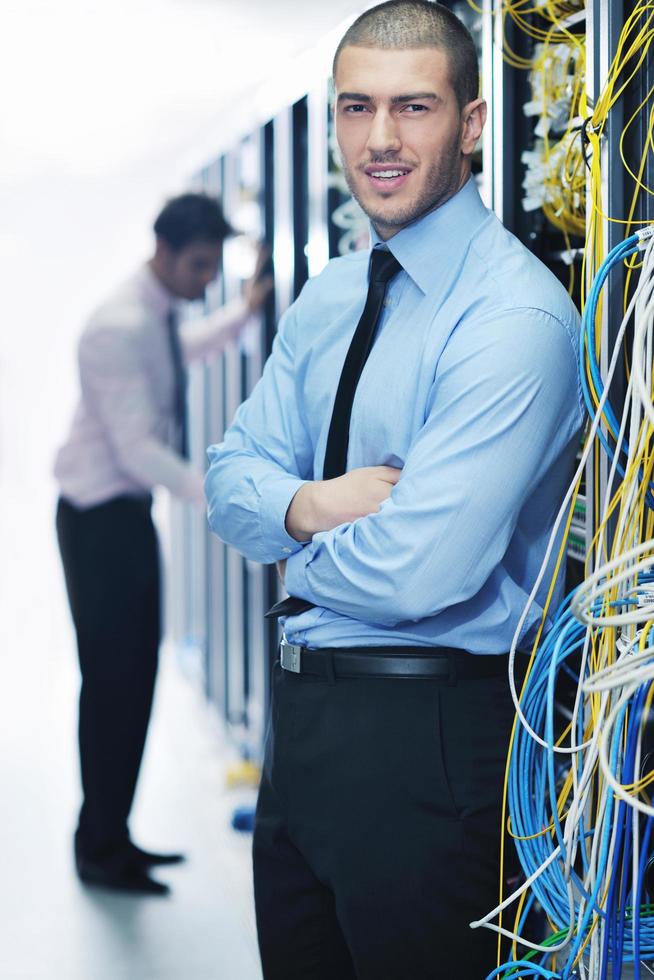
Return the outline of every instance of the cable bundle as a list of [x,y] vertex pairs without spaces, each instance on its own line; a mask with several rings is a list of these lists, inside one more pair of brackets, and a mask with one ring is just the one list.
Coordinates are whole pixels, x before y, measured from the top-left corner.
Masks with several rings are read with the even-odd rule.
[[[623,962],[634,962],[634,977],[640,977],[640,960],[654,958],[654,907],[647,902],[646,868],[654,843],[650,842],[654,812],[647,795],[654,771],[642,773],[644,738],[654,692],[654,516],[646,504],[654,465],[654,408],[652,404],[652,364],[654,340],[654,226],[631,237],[609,253],[590,291],[582,325],[580,352],[584,367],[584,391],[593,418],[584,454],[557,519],[547,555],[516,634],[511,655],[512,689],[518,712],[507,773],[509,824],[526,878],[521,888],[475,926],[485,925],[514,940],[511,958],[488,977],[619,978]],[[516,641],[546,569],[560,527],[566,516],[569,525],[578,482],[601,425],[609,421],[616,427],[605,505],[594,542],[595,568],[561,606],[542,645],[536,643],[529,671],[519,699],[513,677]],[[644,263],[637,287],[618,332],[606,378],[599,378],[593,358],[595,309],[613,268],[644,249]],[[635,323],[632,351],[632,371],[620,420],[608,404],[608,395],[628,325]],[[530,909],[537,901],[550,923],[551,935],[542,943],[522,935]],[[563,727],[556,713],[557,692],[565,675],[574,677],[575,703]],[[502,927],[501,912],[518,902],[513,929]],[[591,386],[598,400],[596,408],[590,393]]]
[[[549,222],[563,235],[566,248],[562,258],[569,267],[569,292],[573,294],[575,281],[571,235],[584,236],[586,229],[586,171],[583,153],[581,104],[585,88],[585,37],[573,32],[567,24],[569,16],[584,9],[584,0],[565,2],[526,0],[501,0],[491,12],[501,20],[503,58],[512,67],[529,71],[531,98],[523,107],[526,115],[536,117],[533,147],[522,154],[521,160],[525,165],[523,206],[528,212],[540,208]],[[507,40],[507,19],[535,42],[531,56],[527,57],[517,53]],[[474,9],[479,9],[475,0],[467,0]]]
[[[654,153],[654,85],[620,128],[616,141],[622,162],[631,184],[631,199],[626,216],[609,214],[602,196],[602,169],[606,160],[602,150],[613,112],[648,63],[654,35],[654,4],[649,0],[634,0],[633,8],[626,18],[606,80],[594,106],[588,104],[583,82],[585,67],[584,38],[570,30],[568,17],[585,8],[585,0],[489,0],[482,10],[479,0],[468,0],[469,5],[479,13],[486,12],[501,20],[503,58],[512,67],[531,71],[536,92],[544,95],[542,119],[548,119],[548,106],[557,101],[556,89],[548,75],[557,60],[556,45],[578,50],[568,126],[558,142],[534,149],[541,156],[527,157],[528,164],[535,166],[543,183],[543,207],[549,221],[565,234],[582,233],[581,219],[584,212],[583,171],[579,161],[584,162],[588,170],[586,245],[582,275],[582,306],[585,301],[584,290],[587,282],[593,279],[604,258],[603,225],[605,221],[624,225],[627,233],[633,226],[647,223],[635,217],[639,200],[645,195],[654,195],[654,189],[648,186],[645,179],[650,153]],[[507,39],[507,21],[536,43],[530,58],[517,53]],[[633,167],[627,159],[626,142],[636,125],[645,130],[640,159]],[[539,182],[535,177],[526,188],[532,193]],[[628,273],[625,289],[625,306],[630,280]]]
[[[544,641],[536,636],[527,678],[518,698],[514,677],[516,638],[511,655],[511,688],[518,712],[511,743],[506,783],[507,829],[515,843],[525,875],[525,884],[473,927],[494,928],[501,935],[512,939],[511,958],[488,977],[618,978],[625,962],[634,962],[634,977],[641,977],[641,961],[654,960],[654,873],[651,789],[654,779],[654,549],[654,409],[652,401],[654,286],[653,227],[631,235],[631,228],[644,224],[638,209],[644,195],[654,194],[645,182],[650,152],[654,152],[654,86],[634,99],[654,38],[654,2],[633,0],[605,80],[594,105],[586,97],[584,37],[571,33],[569,16],[585,4],[535,0],[490,0],[484,7],[501,19],[504,58],[513,67],[530,70],[533,97],[526,110],[538,118],[527,184],[528,206],[539,207],[565,236],[587,229],[582,272],[583,323],[579,351],[583,392],[591,423],[578,469],[555,524],[549,549],[516,633],[517,639],[545,574],[555,542],[568,536],[579,486],[586,470],[594,470],[586,503],[594,521],[583,583],[564,600]],[[625,169],[626,215],[606,200],[607,139],[619,152]],[[622,266],[626,266],[623,320],[606,353],[606,285],[622,286]],[[508,21],[535,41],[530,57],[519,55],[506,43]],[[637,124],[644,133],[638,162],[630,165],[627,140]],[[606,255],[607,223],[624,225],[626,239]],[[530,911],[538,907],[549,923],[549,936],[531,925]],[[566,548],[562,545],[550,591],[550,598]],[[565,686],[573,695],[570,705],[560,707]],[[509,907],[516,918],[503,925]],[[615,112],[630,102],[623,119]],[[616,395],[616,379],[627,395]]]
[[579,106],[585,83],[585,50],[583,37],[572,42],[544,43],[536,46],[533,64],[529,75],[533,98],[524,107],[524,114],[537,117],[534,149],[522,153],[522,162],[527,165],[523,186],[526,192],[522,205],[527,211],[541,206],[549,221],[564,234],[570,250],[569,234],[584,236],[586,217],[586,177],[580,137]]
[[[566,19],[571,15],[585,8],[585,0],[494,0],[490,1],[490,12],[501,18],[504,59],[513,67],[527,70],[534,67],[534,60],[518,54],[510,45],[507,39],[506,25],[509,20],[522,32],[537,42],[554,43],[569,42],[575,38],[565,25]],[[484,12],[480,4],[483,0],[468,0],[468,4],[478,13]]]

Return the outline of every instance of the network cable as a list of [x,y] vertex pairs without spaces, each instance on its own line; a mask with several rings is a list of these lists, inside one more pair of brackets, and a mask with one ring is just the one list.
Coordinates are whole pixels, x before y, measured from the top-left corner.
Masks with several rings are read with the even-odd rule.
[[[605,81],[594,103],[586,97],[584,35],[569,30],[569,16],[584,4],[534,0],[497,0],[483,8],[501,20],[504,59],[513,67],[531,71],[532,103],[528,110],[537,117],[528,194],[563,236],[570,254],[570,235],[585,233],[581,273],[582,327],[579,354],[583,396],[590,420],[581,460],[556,521],[542,567],[516,631],[510,658],[510,682],[516,713],[505,783],[507,830],[518,852],[525,879],[522,885],[475,925],[498,932],[498,967],[488,977],[536,977],[617,980],[628,962],[639,979],[641,961],[654,959],[654,875],[647,869],[654,849],[652,838],[654,773],[648,753],[648,724],[654,698],[654,415],[652,366],[654,358],[654,259],[650,228],[638,212],[644,197],[654,195],[645,178],[654,148],[654,86],[636,100],[632,97],[654,40],[654,2],[635,0],[625,20]],[[526,679],[519,695],[514,680],[517,641],[558,543],[568,535],[580,482],[588,468],[587,510],[593,517],[582,582],[551,616],[552,629],[542,637],[566,543],[560,547]],[[628,206],[621,214],[604,199],[608,137],[618,149],[624,170]],[[607,288],[613,293],[624,268],[623,322],[606,351]],[[539,905],[549,922],[549,936],[528,936],[530,910]],[[574,704],[562,722],[556,707],[564,677],[573,685]],[[626,147],[637,123],[646,131],[638,160],[630,161]],[[606,228],[622,225],[625,239],[606,253]],[[534,43],[516,46],[506,40],[508,22]],[[628,95],[633,106],[616,134],[617,111]],[[512,941],[510,957],[500,965],[499,940],[503,936]],[[623,405],[616,399],[614,380],[625,390]],[[599,472],[605,458],[608,469],[600,489]],[[513,924],[503,923],[510,910],[515,914]]]
[[[488,976],[569,978],[575,976],[606,980],[610,963],[616,978],[623,962],[633,962],[638,976],[640,958],[654,958],[654,909],[647,901],[644,880],[650,830],[640,828],[638,813],[645,811],[648,821],[654,818],[654,808],[639,798],[654,779],[638,779],[643,722],[654,694],[654,646],[642,624],[654,618],[654,528],[651,520],[643,522],[646,494],[640,474],[652,471],[646,450],[654,430],[650,397],[644,402],[632,377],[637,373],[651,395],[651,377],[643,377],[643,352],[651,351],[654,316],[654,249],[650,231],[635,236],[607,257],[607,268],[622,260],[623,252],[639,247],[645,255],[638,287],[620,328],[607,375],[600,389],[598,408],[591,404],[592,420],[586,455],[605,416],[605,404],[627,324],[635,312],[634,365],[624,412],[615,432],[618,443],[630,432],[623,477],[618,481],[617,454],[613,455],[605,511],[600,522],[596,554],[602,555],[608,515],[619,509],[611,559],[597,567],[558,609],[551,629],[534,655],[517,707],[519,723],[514,728],[507,783],[509,826],[526,878],[525,885],[502,903],[503,910],[519,902],[513,931],[493,923],[500,907],[474,925],[491,927],[515,942],[510,959]],[[577,675],[577,693],[570,723],[558,732],[555,720],[556,690],[565,667]],[[538,900],[551,925],[552,935],[540,943],[522,936],[528,902]],[[550,543],[550,552],[576,489],[574,481],[559,514]],[[548,552],[530,601],[534,598],[550,559]],[[652,533],[651,539],[634,541],[646,525]],[[603,272],[601,281],[593,284],[599,292],[609,276]],[[625,630],[619,647],[615,626]],[[595,315],[590,302],[584,319]],[[511,655],[514,664],[516,640]]]

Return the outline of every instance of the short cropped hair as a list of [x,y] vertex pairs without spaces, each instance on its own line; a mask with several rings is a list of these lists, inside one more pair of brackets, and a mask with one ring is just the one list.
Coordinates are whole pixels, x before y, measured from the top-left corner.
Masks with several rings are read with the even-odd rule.
[[387,49],[405,49],[425,47],[434,47],[448,54],[450,68],[450,82],[455,93],[459,110],[479,96],[479,71],[477,54],[474,42],[467,28],[451,11],[441,4],[427,0],[388,0],[365,12],[354,21],[341,40],[334,56],[333,73],[335,77],[339,55],[345,46],[356,46]]
[[218,199],[202,193],[186,193],[168,201],[156,219],[153,228],[156,236],[164,240],[171,249],[178,251],[193,243],[200,242],[222,243],[228,236],[234,234],[234,230],[225,217]]

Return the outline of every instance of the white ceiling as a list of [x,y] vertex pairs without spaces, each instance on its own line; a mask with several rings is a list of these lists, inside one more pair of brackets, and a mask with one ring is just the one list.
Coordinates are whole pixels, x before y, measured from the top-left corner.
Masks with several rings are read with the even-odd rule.
[[332,0],[312,3],[303,0],[66,0],[3,0],[0,12],[0,87],[6,97],[0,100],[0,170],[5,177],[60,171],[96,177],[129,167],[148,157],[170,156],[205,139],[209,130],[219,126],[234,127],[250,112],[253,95],[263,82],[274,80],[294,56],[312,46],[347,17],[371,5],[365,0]]

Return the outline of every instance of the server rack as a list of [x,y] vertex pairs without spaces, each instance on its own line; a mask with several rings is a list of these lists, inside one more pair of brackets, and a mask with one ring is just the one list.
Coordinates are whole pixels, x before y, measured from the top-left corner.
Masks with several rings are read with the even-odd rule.
[[[492,0],[484,0],[484,63],[493,76],[493,102],[491,110],[493,189],[493,207],[507,226],[566,283],[571,264],[576,278],[572,298],[581,307],[582,269],[587,235],[572,235],[566,243],[539,211],[526,212],[521,203],[525,167],[521,156],[533,143],[533,124],[523,115],[522,106],[530,99],[527,72],[507,65],[501,54],[505,42],[526,59],[533,53],[533,41],[492,10],[496,7]],[[647,95],[653,83],[651,62],[634,78],[609,115],[601,145],[602,167],[602,212],[611,218],[625,219],[635,184],[626,172],[622,157],[623,152],[636,168],[648,133]],[[585,42],[586,66],[585,88],[589,113],[593,108],[604,84],[623,27],[634,6],[629,0],[587,0],[577,3],[566,1],[559,23]],[[581,581],[585,561],[591,547],[596,513],[605,498],[610,465],[605,453],[595,460],[591,453],[575,510],[568,542],[568,578],[571,585]],[[606,373],[618,326],[623,316],[624,268],[612,274],[603,304],[601,331],[602,373]],[[605,255],[625,237],[623,221],[602,219],[601,230]],[[626,391],[626,366],[620,359],[610,393],[612,405],[622,405]],[[654,215],[652,194],[641,193],[634,217],[636,223],[651,220]],[[627,141],[620,142],[624,124],[635,112],[637,117]],[[642,181],[650,188],[654,182],[651,155]],[[529,6],[532,22],[538,21],[539,2]],[[578,118],[580,146],[585,120]],[[588,204],[586,229],[588,233],[591,212]],[[587,277],[591,267],[586,263]]]
[[[504,53],[507,47],[520,59],[527,61],[533,57],[535,42],[503,15],[504,4],[497,5],[493,0],[484,0],[482,7],[482,90],[489,100],[489,114],[484,145],[486,202],[509,229],[549,267],[567,287],[573,278],[572,298],[579,308],[581,304],[581,282],[584,236],[572,233],[567,238],[549,222],[541,208],[527,209],[522,202],[528,192],[524,189],[527,173],[524,155],[534,149],[536,119],[525,114],[524,108],[532,99],[529,72],[507,62]],[[592,495],[583,484],[579,494],[568,541],[567,580],[575,585],[583,577],[583,566],[592,535]],[[600,49],[600,40],[585,9],[568,2],[560,23],[566,30]],[[527,12],[528,19],[539,25],[538,8],[545,5],[537,2]],[[587,468],[586,480],[592,484],[593,464],[591,459]]]
[[[225,211],[237,230],[253,241],[266,240],[273,254],[275,289],[261,315],[254,318],[241,339],[212,364],[193,368],[189,380],[188,406],[192,462],[205,469],[206,446],[220,441],[236,410],[257,383],[273,342],[277,322],[300,291],[310,271],[315,274],[327,259],[326,202],[326,84],[295,102],[204,169],[195,184],[222,199]],[[277,624],[264,619],[264,611],[282,595],[275,569],[247,561],[207,532],[204,516],[178,503],[172,507],[171,628],[174,643],[187,665],[201,678],[206,694],[245,754],[256,754],[261,744],[269,692],[269,668],[278,643]],[[207,311],[236,296],[248,274],[243,268],[243,240],[239,238],[225,243],[221,280],[207,293]]]
[[[204,586],[206,617],[206,639],[202,659],[204,666],[204,686],[208,697],[222,705],[226,699],[226,642],[224,617],[214,615],[212,610],[224,608],[226,548],[216,537],[206,535],[206,521],[201,532],[206,540],[204,576]],[[205,365],[203,373],[203,412],[195,419],[191,410],[189,418],[191,427],[195,426],[203,432],[206,447],[220,440],[226,426],[226,363],[222,358]],[[223,160],[219,160],[204,169],[201,175],[201,185],[204,191],[214,196],[222,197],[223,187]],[[223,274],[208,292],[207,299],[208,313],[225,301],[225,290]],[[206,468],[205,455],[202,468]]]
[[[261,617],[263,624],[263,676],[261,680],[263,689],[263,712],[265,717],[270,699],[270,683],[272,666],[278,643],[278,625],[276,620],[267,620],[263,618],[264,610],[268,609],[278,600],[280,587],[275,566],[266,566],[263,570],[263,606],[258,610],[253,610],[252,614]],[[274,248],[275,220],[275,201],[274,184],[275,162],[275,133],[273,121],[269,121],[262,129],[263,178],[264,240],[272,255]],[[272,348],[276,330],[277,318],[276,314],[277,300],[274,293],[269,296],[264,311],[263,354],[265,358]],[[271,260],[270,269],[274,268]]]
[[[211,654],[214,646],[213,625],[209,612],[214,599],[215,571],[217,551],[221,553],[223,546],[206,536],[206,520],[201,511],[174,499],[170,504],[170,555],[165,586],[166,594],[166,627],[186,672],[194,675],[207,691],[213,691],[217,683]],[[206,448],[224,430],[223,365],[219,363],[207,364],[200,363],[190,366],[187,393],[187,413],[190,461],[199,470],[205,470]],[[193,182],[195,189],[220,197],[222,187],[222,167],[217,160],[204,169]],[[209,313],[224,302],[223,282],[220,278],[207,289],[203,312]],[[188,316],[198,315],[194,309]]]
[[[621,34],[636,5],[634,0],[586,0],[582,10],[574,10],[569,2],[564,18],[569,28],[585,38],[587,117],[579,119],[578,137],[586,152],[599,153],[602,174],[599,229],[605,255],[636,229],[625,226],[634,192],[640,190],[633,216],[635,227],[654,218],[652,195],[654,172],[651,151],[643,161],[640,189],[625,167],[625,160],[637,175],[643,151],[650,143],[651,97],[654,75],[651,57],[634,73],[607,115],[599,145],[589,146],[588,127],[608,77]],[[569,589],[587,577],[583,566],[588,558],[589,572],[597,565],[604,565],[612,551],[618,520],[617,516],[607,518],[602,555],[593,553],[593,538],[609,496],[616,494],[616,485],[609,491],[610,459],[603,451],[587,462],[583,496],[578,498],[569,541]],[[602,293],[600,333],[600,372],[605,379],[629,295],[625,296],[626,276],[623,262],[614,267]],[[623,353],[631,349],[632,334],[628,326],[625,344],[618,353],[617,368],[610,389],[610,399],[619,419],[626,395],[628,366]],[[651,715],[641,717],[640,776],[645,777],[652,767],[653,727]],[[583,238],[573,243],[575,255],[567,257],[575,263],[580,281],[582,259],[586,257],[587,283],[594,277],[590,250]],[[626,643],[633,638],[629,627],[607,628],[603,637],[609,657],[619,657],[620,645],[613,649],[617,635]],[[610,915],[617,919],[626,912],[609,905],[606,888],[599,902],[602,911],[602,929],[611,934]],[[622,936],[611,949],[611,963],[607,972],[612,976],[631,976],[628,966],[623,973],[613,957],[616,947],[623,944]],[[652,867],[651,846],[644,853],[648,861],[647,888],[652,892]],[[587,828],[593,828],[595,803],[589,803],[585,812]],[[600,427],[608,447],[616,445],[605,424]],[[560,256],[554,250],[545,260],[556,269]],[[590,708],[584,718],[587,733],[593,730]],[[635,56],[621,79],[621,84],[636,67]],[[600,646],[601,627],[594,630],[593,646]],[[587,192],[587,230],[591,225],[590,196]],[[516,73],[503,66],[503,72],[511,81]],[[571,809],[570,796],[561,804],[567,813]],[[565,961],[565,952],[553,967],[560,969]],[[514,148],[510,137],[504,142],[513,154]],[[627,872],[616,872],[613,864],[613,881]],[[528,928],[523,932],[533,938],[538,932]],[[575,670],[575,659],[568,659],[566,665]],[[511,186],[520,188],[519,173]],[[610,694],[616,697],[622,692],[617,686]],[[533,13],[542,5],[528,4]],[[564,779],[565,767],[561,765],[560,780]],[[625,136],[624,126],[634,120]],[[579,772],[584,758],[579,754]],[[504,184],[505,195],[511,189]],[[561,687],[557,677],[557,694]],[[544,827],[548,819],[539,820]]]

